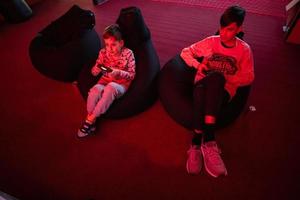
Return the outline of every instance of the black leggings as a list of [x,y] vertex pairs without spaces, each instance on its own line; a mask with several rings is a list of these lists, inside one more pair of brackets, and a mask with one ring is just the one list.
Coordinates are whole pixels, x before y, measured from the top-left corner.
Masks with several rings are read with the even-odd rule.
[[223,75],[219,73],[215,72],[211,73],[204,78],[197,82],[194,86],[193,94],[194,124],[194,129],[200,130],[204,130],[204,124],[205,126],[204,119],[205,115],[215,116],[217,120],[219,112],[223,105],[227,104],[230,98],[229,94],[224,88],[225,83],[225,79]]

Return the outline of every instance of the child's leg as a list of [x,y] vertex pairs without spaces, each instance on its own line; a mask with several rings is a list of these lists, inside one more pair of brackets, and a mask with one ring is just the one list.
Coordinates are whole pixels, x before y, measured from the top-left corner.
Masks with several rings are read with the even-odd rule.
[[121,85],[114,82],[111,82],[105,86],[103,92],[102,91],[102,96],[95,107],[92,113],[94,116],[98,117],[102,114],[106,112],[109,107],[115,99],[121,97],[126,91],[125,87],[124,87]]
[[188,173],[193,174],[198,174],[201,170],[203,164],[202,159],[202,155],[200,147],[201,145],[203,132],[204,116],[205,94],[205,90],[204,86],[201,81],[200,81],[195,84],[193,91],[193,112],[194,110],[193,122],[194,126],[192,143],[187,153],[188,153],[188,158],[186,164],[186,168]]
[[193,114],[194,116],[193,120],[194,127],[193,134],[192,145],[201,145],[203,130],[204,120],[204,116],[205,94],[205,90],[204,86],[201,81],[200,81],[196,83],[193,90],[193,109],[194,113]]
[[88,114],[85,120],[79,129],[77,133],[77,136],[80,137],[84,137],[90,135],[94,133],[96,128],[95,125],[95,120],[96,118],[92,113],[97,103],[101,97],[102,92],[104,88],[104,86],[100,84],[97,84],[91,88],[88,95],[87,102],[87,110]]
[[95,130],[95,122],[96,118],[106,111],[114,100],[115,99],[121,96],[125,93],[126,90],[123,86],[113,82],[111,82],[105,86],[98,84],[96,85],[90,90],[87,103],[88,116],[87,117],[81,128],[79,129],[77,133],[78,137],[84,137],[93,134]]
[[88,94],[87,103],[87,111],[89,115],[92,114],[92,113],[96,106],[98,102],[102,95],[103,90],[105,86],[100,84],[97,84],[93,86],[90,90]]
[[227,170],[223,161],[220,155],[220,151],[215,140],[214,135],[214,131],[217,118],[223,102],[228,101],[229,97],[228,93],[224,89],[225,82],[225,78],[221,74],[217,73],[213,73],[206,77],[204,81],[205,83],[205,110],[204,125],[204,129],[203,142],[201,146],[201,151],[203,156],[204,164],[206,171],[211,175],[215,177],[222,175],[227,175]]
[[204,132],[205,130],[204,138],[204,142],[211,141],[215,139],[214,136],[214,131],[217,118],[218,115],[222,105],[224,102],[228,102],[229,98],[229,94],[225,91],[224,87],[225,83],[225,79],[222,74],[218,73],[213,73],[211,74],[205,78],[204,82],[205,86],[205,107],[204,128]]

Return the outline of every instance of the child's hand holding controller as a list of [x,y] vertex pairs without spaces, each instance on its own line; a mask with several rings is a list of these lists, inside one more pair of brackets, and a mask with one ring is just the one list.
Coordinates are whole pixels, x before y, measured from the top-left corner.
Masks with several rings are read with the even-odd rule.
[[116,78],[117,79],[121,78],[120,75],[121,75],[121,71],[118,69],[112,69],[111,73],[110,71],[110,76]]
[[208,75],[206,74],[210,71],[209,70],[207,66],[207,62],[208,63],[207,59],[204,57],[202,61],[202,62],[199,63],[196,69],[201,71],[204,75]]
[[103,65],[101,65],[100,68],[102,73],[108,73],[112,72],[112,69],[109,67],[107,67]]
[[91,72],[93,76],[97,76],[101,71],[101,69],[96,65],[92,68]]

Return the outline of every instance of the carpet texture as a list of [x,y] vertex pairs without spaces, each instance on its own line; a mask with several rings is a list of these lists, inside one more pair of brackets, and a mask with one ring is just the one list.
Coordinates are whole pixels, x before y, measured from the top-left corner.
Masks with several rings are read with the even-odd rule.
[[76,133],[86,113],[85,102],[74,85],[48,79],[35,70],[30,61],[28,50],[30,42],[40,30],[66,11],[75,3],[85,9],[95,11],[96,21],[95,29],[100,36],[104,27],[116,21],[121,8],[134,5],[140,7],[149,29],[162,66],[183,48],[215,32],[218,27],[218,21],[222,10],[189,5],[157,2],[148,0],[111,0],[99,6],[94,6],[92,1],[80,0],[45,0],[33,7],[34,15],[31,19],[23,23],[15,25],[4,23],[0,25],[0,62],[1,68],[0,91],[0,190],[21,200],[96,200],[173,199],[209,199],[213,200],[224,199],[266,200],[299,199],[299,176],[300,161],[299,152],[300,137],[298,129],[300,108],[299,103],[300,74],[299,61],[300,46],[286,43],[283,39],[282,26],[286,21],[282,18],[248,13],[245,22],[245,39],[251,46],[254,54],[256,79],[253,85],[248,104],[256,107],[256,112],[244,112],[235,123],[217,132],[216,139],[222,151],[222,156],[228,170],[228,176],[215,179],[209,176],[204,170],[197,176],[188,175],[185,168],[186,154],[191,141],[191,134],[171,119],[164,110],[159,100],[151,107],[138,115],[121,120],[105,120],[101,122],[95,136],[81,140],[76,139]]
[[217,9],[222,10],[232,5],[238,5],[244,7],[249,12],[261,15],[266,15],[280,17],[285,17],[286,13],[285,12],[285,7],[289,2],[291,0],[263,0],[265,1],[257,0],[224,0],[154,0],[152,1],[166,2],[170,2],[179,4],[183,4],[195,6],[199,6],[204,7]]

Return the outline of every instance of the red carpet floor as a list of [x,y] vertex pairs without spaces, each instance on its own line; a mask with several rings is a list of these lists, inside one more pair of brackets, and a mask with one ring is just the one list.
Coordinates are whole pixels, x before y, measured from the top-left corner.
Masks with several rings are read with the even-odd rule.
[[229,6],[234,5],[239,5],[245,8],[249,12],[261,15],[267,15],[271,16],[284,17],[286,16],[285,7],[290,1],[291,0],[263,0],[265,1],[257,0],[205,0],[154,0],[152,1],[166,2],[170,2],[179,4],[183,4],[195,6],[200,6],[209,8],[213,8],[221,10],[223,10]]
[[245,39],[252,47],[255,60],[256,77],[248,104],[256,106],[257,112],[245,112],[237,121],[227,128],[218,131],[217,138],[229,175],[215,179],[203,171],[197,176],[189,176],[185,171],[186,152],[189,147],[191,136],[188,131],[173,121],[167,114],[159,101],[146,111],[133,117],[121,120],[106,120],[101,123],[96,136],[80,140],[76,139],[75,134],[85,114],[85,103],[73,85],[48,79],[36,71],[32,65],[28,53],[28,48],[31,40],[39,31],[70,8],[75,3],[86,9],[91,9],[96,15],[96,30],[100,35],[104,27],[116,20],[121,8],[134,5],[140,7],[152,34],[152,38],[162,66],[184,47],[216,31],[221,10],[180,4],[133,0],[111,0],[100,6],[94,6],[89,0],[46,0],[33,7],[35,15],[28,21],[18,24],[1,23],[0,28],[0,64],[1,68],[0,89],[0,190],[23,200],[63,200],[160,199],[249,199],[266,200],[299,199],[298,185],[300,162],[299,151],[300,137],[298,129],[300,108],[299,103],[300,74],[299,61],[300,45],[286,44],[283,39],[282,26],[284,22],[283,18],[248,13],[245,23]]

